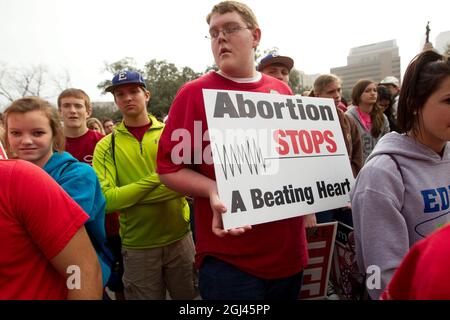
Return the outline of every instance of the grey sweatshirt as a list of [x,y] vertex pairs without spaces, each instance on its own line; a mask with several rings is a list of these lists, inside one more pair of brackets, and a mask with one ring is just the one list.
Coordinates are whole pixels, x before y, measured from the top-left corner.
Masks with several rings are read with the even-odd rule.
[[357,125],[361,137],[361,141],[363,156],[363,165],[366,160],[382,136],[389,132],[390,130],[389,126],[389,122],[386,116],[384,114],[384,124],[381,133],[378,138],[374,138],[371,133],[371,132],[366,129],[361,121],[355,106],[352,105],[345,114],[352,117]]
[[[354,187],[351,193],[357,261],[361,272],[367,272],[369,266],[378,266],[381,273],[381,288],[367,288],[371,298],[377,299],[389,282],[400,263],[412,245],[442,225],[450,221],[450,142],[447,143],[442,159],[436,152],[407,136],[393,132],[384,136],[378,143],[358,176]],[[368,277],[374,274],[373,269],[369,269]]]

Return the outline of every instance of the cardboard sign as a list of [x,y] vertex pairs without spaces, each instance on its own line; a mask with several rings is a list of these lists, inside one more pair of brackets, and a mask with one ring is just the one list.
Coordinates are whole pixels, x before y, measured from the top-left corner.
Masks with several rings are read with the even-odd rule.
[[213,90],[204,89],[203,93],[208,124],[208,132],[215,168],[216,179],[220,198],[229,210],[223,216],[224,229],[227,229],[279,220],[315,212],[346,206],[349,201],[349,193],[354,180],[334,101],[329,99],[248,92]]
[[302,285],[299,299],[321,299],[326,297],[329,277],[331,267],[336,234],[337,226],[337,222],[332,222],[330,223],[318,224],[317,227],[306,229],[307,233],[308,251],[309,259],[307,267],[304,269]]
[[4,160],[8,159],[7,155],[5,151],[1,142],[0,140],[0,160]]
[[365,297],[364,275],[359,270],[355,256],[355,245],[353,232],[353,228],[338,221],[336,240],[336,248],[334,253],[332,277],[333,281],[337,285],[336,289],[340,292],[341,296],[348,300],[361,300]]

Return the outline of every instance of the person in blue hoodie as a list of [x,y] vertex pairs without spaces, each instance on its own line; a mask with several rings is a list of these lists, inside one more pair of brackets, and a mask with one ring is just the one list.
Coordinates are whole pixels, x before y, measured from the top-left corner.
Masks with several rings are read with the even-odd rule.
[[413,245],[450,221],[450,63],[449,59],[433,51],[424,51],[415,57],[407,68],[404,78],[398,106],[397,121],[399,131],[386,134],[378,143],[359,174],[351,195],[358,267],[367,275],[366,285],[371,298],[376,300],[386,287],[402,260]]
[[90,216],[85,225],[86,229],[97,253],[102,271],[103,287],[107,284],[111,271],[109,264],[108,250],[106,248],[106,238],[104,224],[106,203],[97,177],[93,169],[87,164],[78,161],[68,153],[63,151],[65,138],[63,134],[57,110],[46,101],[37,97],[26,97],[13,102],[5,111],[6,146],[12,156],[21,159],[26,160],[44,169],[71,197]]

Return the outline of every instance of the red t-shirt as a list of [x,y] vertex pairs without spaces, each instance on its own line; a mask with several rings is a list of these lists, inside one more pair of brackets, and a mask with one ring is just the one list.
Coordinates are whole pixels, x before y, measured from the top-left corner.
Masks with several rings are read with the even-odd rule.
[[[99,132],[88,129],[87,133],[79,137],[75,138],[66,137],[66,143],[65,147],[66,151],[70,153],[74,157],[81,162],[84,162],[92,166],[92,161],[94,152],[97,142],[101,140],[105,136]],[[119,235],[119,211],[114,212],[110,213],[105,216],[105,228],[107,237],[113,237]]]
[[84,162],[91,165],[92,163],[93,155],[97,142],[101,140],[105,136],[100,133],[96,131],[88,129],[88,131],[83,135],[79,137],[75,138],[66,137],[66,141],[65,150],[78,160],[81,162]]
[[0,161],[0,242],[2,246],[0,253],[0,299],[27,299],[31,300],[52,299],[66,299],[68,291],[65,278],[59,274],[49,261],[61,252],[79,229],[89,217],[63,190],[51,177],[31,163],[19,160]]
[[448,276],[450,269],[450,225],[438,230],[431,235],[417,243],[412,247],[395,273],[385,292],[382,294],[381,299],[386,300],[450,300],[450,283],[448,280]]
[[151,122],[148,124],[143,126],[137,127],[132,127],[126,126],[127,130],[140,142],[142,142],[142,140],[145,134],[151,126]]
[[[265,279],[272,279],[290,276],[301,271],[306,264],[308,259],[305,232],[302,216],[253,226],[251,230],[240,236],[226,236],[222,238],[218,237],[212,233],[212,212],[210,206],[209,199],[198,197],[194,200],[195,208],[196,244],[196,265],[198,269],[206,256],[212,256],[229,263],[246,272]],[[245,91],[269,93],[273,90],[281,94],[291,95],[292,91],[283,83],[269,76],[263,75],[260,81],[253,83],[237,83],[221,76],[214,72],[210,72],[198,79],[184,85],[179,91],[172,104],[168,121],[160,139],[157,161],[157,173],[164,174],[176,172],[183,168],[189,168],[215,180],[214,166],[205,163],[197,164],[174,164],[171,159],[171,151],[180,141],[171,141],[172,131],[181,128],[187,129],[191,134],[191,146],[197,146],[194,142],[194,121],[196,130],[195,136],[202,136],[208,128],[206,118],[202,89],[211,89]],[[202,141],[201,155],[208,146],[210,141]],[[201,123],[201,135],[198,133]],[[191,158],[194,158],[192,149]]]

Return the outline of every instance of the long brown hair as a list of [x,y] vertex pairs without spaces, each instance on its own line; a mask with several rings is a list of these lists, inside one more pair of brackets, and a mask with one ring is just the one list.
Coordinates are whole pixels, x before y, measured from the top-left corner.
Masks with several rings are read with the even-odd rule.
[[[375,103],[370,113],[372,123],[371,134],[374,138],[378,138],[382,132],[384,126],[385,120],[383,110]],[[361,100],[360,99],[366,88],[371,84],[376,82],[369,80],[359,80],[353,88],[352,93],[352,102],[354,106],[359,106]]]

